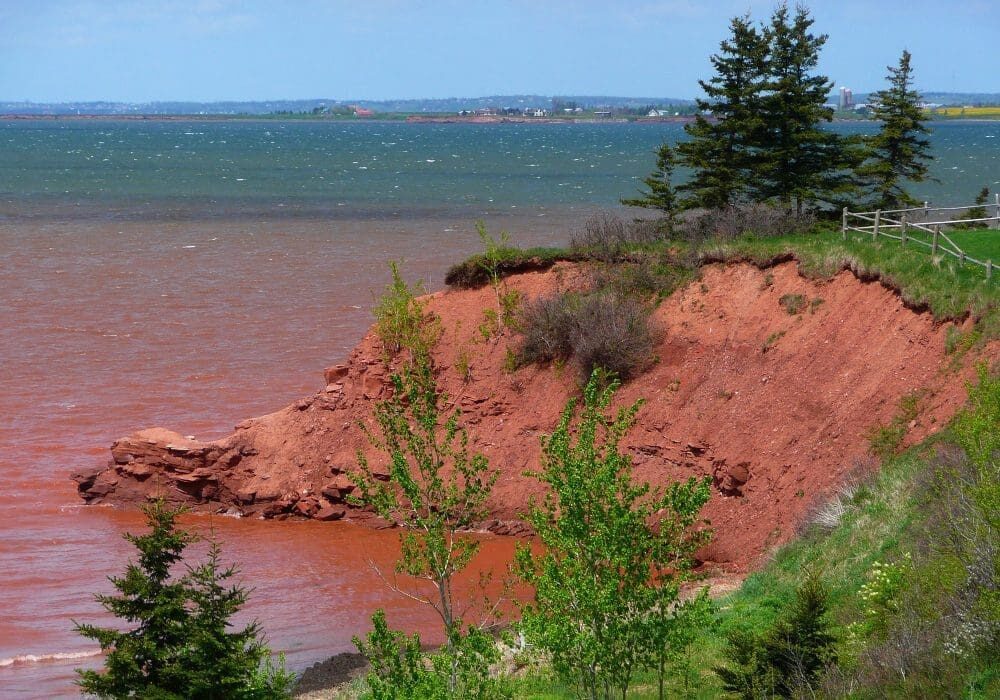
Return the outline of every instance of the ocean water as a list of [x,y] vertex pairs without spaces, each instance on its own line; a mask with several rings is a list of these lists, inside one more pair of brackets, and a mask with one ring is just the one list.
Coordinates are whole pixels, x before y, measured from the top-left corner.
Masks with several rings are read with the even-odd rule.
[[[71,697],[74,666],[100,664],[93,644],[72,632],[72,621],[107,621],[91,594],[111,590],[106,575],[121,573],[131,551],[120,535],[143,524],[135,511],[81,506],[69,474],[104,461],[114,438],[157,424],[205,439],[226,434],[238,420],[272,411],[322,387],[322,368],[343,359],[369,325],[371,303],[387,280],[387,260],[403,260],[406,275],[437,289],[448,264],[479,248],[473,222],[480,219],[523,245],[563,243],[591,212],[631,194],[653,165],[653,150],[662,141],[680,138],[682,129],[670,124],[491,125],[378,123],[16,120],[0,123],[0,502],[0,697]],[[383,588],[367,561],[392,561],[396,534],[369,531],[344,523],[275,523],[202,516],[189,519],[191,526],[218,532],[226,558],[241,563],[245,582],[256,588],[243,618],[259,617],[275,649],[285,651],[294,670],[349,648],[375,606],[387,607],[394,625],[427,630],[431,616]],[[983,185],[1000,186],[1000,122],[935,124],[935,181],[913,189],[935,204],[966,203]],[[480,566],[498,566],[510,556],[511,542],[488,537]],[[846,133],[873,128],[864,124],[837,124]]]

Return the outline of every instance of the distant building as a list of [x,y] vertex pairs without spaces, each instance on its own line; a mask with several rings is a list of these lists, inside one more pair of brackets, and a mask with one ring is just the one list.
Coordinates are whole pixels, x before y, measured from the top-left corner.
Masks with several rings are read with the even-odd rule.
[[538,108],[527,108],[523,110],[523,116],[528,117],[546,117],[548,114],[547,110]]
[[475,116],[496,116],[496,110],[492,108],[482,108],[475,110]]
[[370,117],[374,116],[373,110],[366,108],[354,107],[354,113],[355,117]]
[[845,111],[852,109],[854,106],[852,90],[846,87],[841,87],[839,91],[839,101],[838,106],[840,110]]
[[647,114],[648,117],[664,117],[671,116],[671,112],[669,110],[657,109],[651,109]]

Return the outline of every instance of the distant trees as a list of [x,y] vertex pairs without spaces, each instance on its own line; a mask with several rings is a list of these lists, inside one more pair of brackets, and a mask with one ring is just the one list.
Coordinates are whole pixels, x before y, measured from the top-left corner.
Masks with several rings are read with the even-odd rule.
[[[730,20],[730,34],[710,58],[715,73],[708,81],[699,81],[705,96],[696,102],[701,113],[685,129],[688,138],[676,144],[664,168],[663,149],[659,150],[656,169],[645,181],[649,190],[640,198],[622,199],[623,204],[669,211],[700,208],[717,209],[750,203],[770,203],[800,215],[805,210],[838,208],[866,194],[875,206],[886,208],[914,203],[901,184],[925,180],[930,153],[917,93],[911,89],[910,53],[904,51],[898,67],[890,69],[889,88],[874,94],[873,116],[883,122],[879,133],[872,137],[844,137],[822,126],[832,120],[833,110],[825,105],[833,83],[816,70],[827,35],[812,32],[814,21],[806,7],[799,6],[792,12],[784,3],[775,10],[767,23],[755,25],[747,14]],[[689,179],[674,186],[671,180],[674,165],[692,170]]]
[[842,171],[844,145],[839,134],[821,128],[821,124],[832,120],[833,110],[824,106],[832,84],[826,76],[814,73],[818,63],[820,51],[828,37],[810,32],[814,21],[805,7],[798,6],[791,19],[786,5],[777,8],[763,34],[768,47],[763,94],[759,97],[763,124],[756,127],[761,129],[753,164],[754,176],[750,188],[754,201],[776,201],[785,209],[793,208],[801,214],[804,206],[831,200],[844,183]]
[[697,100],[698,109],[711,115],[712,121],[699,112],[694,123],[684,126],[690,139],[677,144],[680,163],[694,170],[690,179],[678,186],[684,208],[721,208],[745,199],[752,179],[764,123],[761,118],[761,102],[768,57],[767,38],[755,28],[748,15],[734,18],[730,22],[731,37],[720,44],[720,52],[709,57],[716,72],[708,81],[698,81],[707,97]]
[[874,118],[881,121],[880,131],[867,141],[867,158],[858,171],[865,181],[873,207],[884,209],[900,208],[920,203],[904,188],[905,181],[922,182],[928,177],[928,164],[932,159],[929,141],[926,137],[929,131],[925,124],[926,118],[919,104],[919,94],[911,88],[913,81],[910,52],[904,50],[896,67],[887,67],[889,87],[873,94],[871,111]]
[[98,642],[106,655],[103,671],[78,671],[81,690],[103,698],[215,699],[268,700],[290,697],[294,676],[273,666],[258,623],[230,632],[231,618],[245,605],[249,592],[241,586],[227,583],[237,572],[234,567],[221,568],[219,546],[213,542],[206,562],[197,567],[188,567],[186,575],[174,576],[172,569],[183,561],[184,550],[197,536],[176,526],[179,512],[160,500],[144,507],[150,533],[124,536],[139,552],[138,563],[129,563],[123,576],[110,579],[118,594],[95,596],[105,609],[133,627],[123,631],[115,628],[76,623],[77,632]]

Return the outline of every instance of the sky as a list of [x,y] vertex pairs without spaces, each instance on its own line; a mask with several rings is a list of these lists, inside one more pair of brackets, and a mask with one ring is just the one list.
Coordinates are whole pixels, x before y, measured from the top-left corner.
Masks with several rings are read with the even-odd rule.
[[[745,0],[0,0],[0,101],[54,102],[103,100],[128,102],[293,99],[389,99],[462,97],[511,94],[638,96],[692,98],[699,94],[698,79],[711,76],[709,56],[727,35],[729,18],[749,12],[757,19],[768,18],[776,3]],[[916,87],[927,91],[1000,92],[996,42],[1000,32],[1000,0],[814,0],[808,4],[816,20],[815,31],[830,35],[821,55],[820,71],[858,93],[882,88],[887,65],[895,64],[904,47],[912,53]]]

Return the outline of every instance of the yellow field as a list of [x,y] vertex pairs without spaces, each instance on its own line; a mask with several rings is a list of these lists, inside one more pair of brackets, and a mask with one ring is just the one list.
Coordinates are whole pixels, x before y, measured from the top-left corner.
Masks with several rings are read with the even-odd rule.
[[929,110],[931,114],[943,116],[989,117],[1000,117],[1000,106],[991,106],[971,107],[942,107]]

